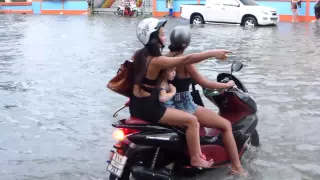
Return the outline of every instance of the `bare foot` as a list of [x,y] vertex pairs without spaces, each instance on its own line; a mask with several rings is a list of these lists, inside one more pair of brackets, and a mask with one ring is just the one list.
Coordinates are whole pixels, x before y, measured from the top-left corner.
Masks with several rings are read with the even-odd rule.
[[[209,167],[212,166],[214,162],[213,159],[210,159],[208,162],[209,163]],[[206,160],[207,161],[207,159],[205,155],[205,154],[202,153],[200,156],[200,158]]]
[[200,159],[201,158],[205,160],[207,160],[206,156],[204,155],[206,154],[201,153],[200,155]]
[[212,160],[211,158],[208,162],[210,168],[214,163],[213,158]]
[[199,157],[200,158],[193,158],[191,161],[191,165],[195,167],[206,168],[210,167],[212,165],[213,161],[214,160],[207,161]]
[[248,173],[245,171],[244,170],[241,165],[239,166],[232,166],[231,169],[230,174],[233,175],[237,175],[248,176]]

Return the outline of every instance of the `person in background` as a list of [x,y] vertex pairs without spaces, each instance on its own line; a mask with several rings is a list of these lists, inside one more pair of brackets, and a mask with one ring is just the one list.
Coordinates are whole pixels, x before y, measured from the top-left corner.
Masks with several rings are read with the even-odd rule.
[[316,19],[315,22],[318,22],[320,18],[320,0],[317,0],[315,6],[314,7],[314,11]]
[[173,17],[173,0],[167,0],[167,6],[169,10],[169,16],[172,17]]
[[292,22],[298,22],[297,18],[298,14],[297,12],[298,4],[299,1],[297,0],[291,0],[291,9],[293,14],[292,17]]

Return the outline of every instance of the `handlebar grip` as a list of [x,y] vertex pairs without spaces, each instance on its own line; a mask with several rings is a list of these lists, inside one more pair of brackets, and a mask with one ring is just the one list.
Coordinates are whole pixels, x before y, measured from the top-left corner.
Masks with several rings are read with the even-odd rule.
[[229,78],[227,77],[226,77],[220,82],[225,83],[229,82]]

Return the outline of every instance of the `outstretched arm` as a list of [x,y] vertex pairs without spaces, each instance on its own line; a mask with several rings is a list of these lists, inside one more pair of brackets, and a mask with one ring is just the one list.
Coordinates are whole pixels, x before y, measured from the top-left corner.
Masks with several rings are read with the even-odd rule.
[[193,53],[188,55],[176,57],[169,57],[163,56],[155,57],[151,63],[162,69],[166,69],[178,66],[179,65],[185,65],[197,63],[209,58],[214,57],[223,60],[227,58],[226,54],[230,53],[232,52],[225,50],[211,50],[207,51],[199,53]]
[[188,72],[192,78],[194,80],[201,86],[205,88],[213,89],[217,89],[228,88],[234,85],[232,84],[234,83],[221,83],[213,81],[211,81],[202,76],[196,68],[197,67],[193,64],[189,65],[187,65],[186,68]]

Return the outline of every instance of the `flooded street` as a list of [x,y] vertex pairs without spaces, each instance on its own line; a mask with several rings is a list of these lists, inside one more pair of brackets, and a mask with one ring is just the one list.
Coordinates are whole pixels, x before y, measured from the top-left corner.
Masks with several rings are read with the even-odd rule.
[[[119,17],[107,14],[90,17],[84,16],[56,16],[0,15],[0,176],[0,180],[107,180],[106,160],[114,142],[111,134],[113,130],[111,126],[113,112],[125,103],[126,99],[108,90],[105,85],[116,74],[120,63],[131,57],[133,52],[141,46],[135,35],[137,25],[141,19]],[[232,60],[239,60],[246,65],[237,75],[244,83],[257,102],[259,110],[258,115],[260,119],[257,130],[260,134],[261,147],[247,152],[241,162],[251,175],[246,178],[232,177],[227,174],[227,168],[211,171],[193,179],[206,180],[221,179],[225,180],[236,179],[267,180],[313,180],[320,179],[320,120],[320,61],[320,26],[315,28],[311,23],[282,23],[275,27],[267,27],[245,30],[241,26],[219,25],[208,25],[192,28],[192,42],[186,52],[197,52],[213,48],[225,48],[234,52],[227,62],[206,61],[199,64],[198,68],[207,78],[214,79],[218,73],[228,71]],[[170,19],[167,25],[167,37],[174,26],[181,24],[188,25],[186,20]],[[120,113],[121,118],[128,116],[127,110]],[[205,100],[207,106],[215,109],[214,105]]]

